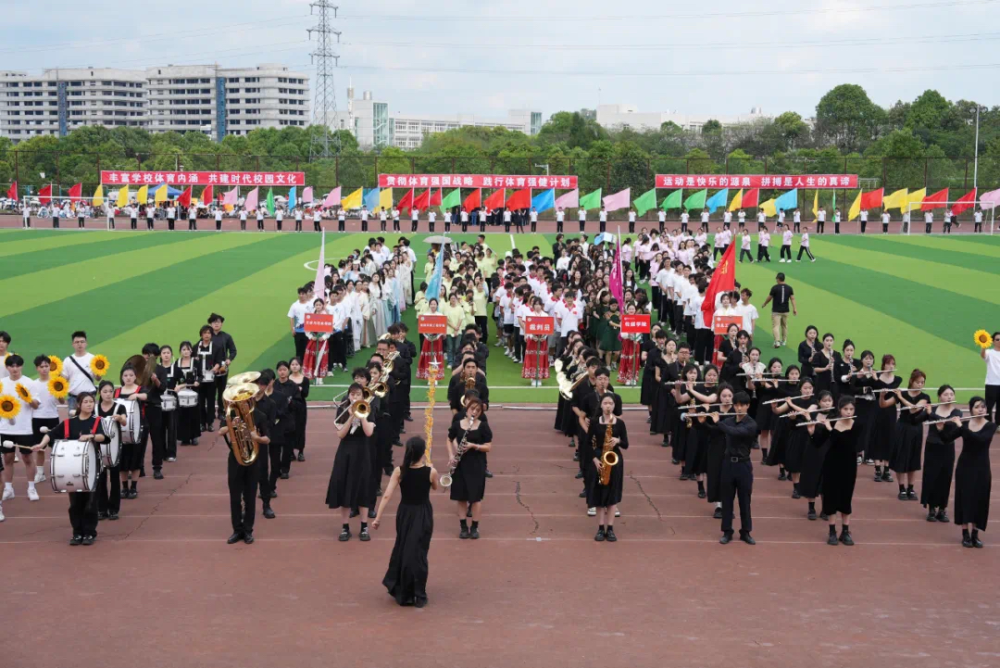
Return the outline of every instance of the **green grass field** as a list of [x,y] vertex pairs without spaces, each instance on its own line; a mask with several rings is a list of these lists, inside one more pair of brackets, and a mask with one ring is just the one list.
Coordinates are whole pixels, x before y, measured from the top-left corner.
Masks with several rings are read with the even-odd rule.
[[[37,353],[68,355],[71,331],[86,329],[92,352],[108,355],[114,369],[148,342],[176,344],[193,339],[211,311],[222,313],[239,349],[235,370],[260,369],[294,353],[286,314],[298,287],[315,275],[303,265],[318,258],[319,238],[316,234],[56,231],[0,229],[0,328],[14,336],[11,348],[30,361]],[[1000,237],[976,236],[839,236],[813,236],[816,263],[778,264],[776,260],[769,266],[738,264],[737,280],[755,292],[754,303],[761,305],[777,271],[784,271],[796,293],[800,314],[790,319],[790,346],[776,351],[787,363],[795,358],[795,347],[808,323],[836,336],[838,349],[843,338],[851,338],[859,348],[895,355],[901,375],[918,366],[928,373],[928,386],[983,387],[984,369],[971,337],[976,329],[1000,330]],[[493,402],[553,402],[554,390],[529,388],[520,378],[520,369],[491,345],[490,382]],[[363,245],[370,234],[330,234],[325,255],[330,262]],[[771,355],[769,308],[758,322],[755,343]],[[549,249],[554,235],[517,236],[517,247]],[[329,398],[347,378],[340,373],[313,394],[318,399]],[[488,244],[500,254],[512,248],[509,234],[489,234]],[[422,273],[425,235],[407,235],[414,243]],[[637,390],[622,390],[627,400],[638,400]],[[404,318],[416,332],[412,309]],[[454,238],[474,241],[475,235],[458,235]]]

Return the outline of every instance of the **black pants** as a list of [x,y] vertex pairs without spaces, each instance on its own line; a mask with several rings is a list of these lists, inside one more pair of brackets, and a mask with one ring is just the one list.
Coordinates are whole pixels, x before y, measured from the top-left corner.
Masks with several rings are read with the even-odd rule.
[[321,221],[315,221],[315,219],[313,223],[314,225],[314,232],[320,232],[321,230]]
[[817,233],[823,233],[824,231],[825,225],[825,221],[817,221],[816,226],[817,224]]
[[713,248],[713,261],[718,259],[719,255],[720,255],[724,252],[722,247],[717,246]]
[[26,218],[23,218],[23,222],[24,226],[27,230],[31,228],[31,222],[30,217]]
[[681,226],[681,232],[685,234],[688,230],[688,224],[682,221]]
[[196,219],[189,219],[188,223],[189,225],[189,231],[193,231],[197,229],[197,223]]
[[240,465],[230,449],[228,460],[228,481],[230,500],[232,525],[234,532],[249,533],[253,531],[255,518],[255,498],[258,486],[259,468],[257,464],[246,466]]
[[168,229],[170,230],[174,230],[175,228],[175,219],[168,219]]
[[474,316],[475,322],[477,326],[481,329],[482,333],[482,342],[487,345],[489,340],[488,334],[489,326],[489,321],[488,316]]
[[305,352],[307,347],[308,339],[307,335],[303,332],[296,332],[294,335],[294,339],[296,355],[300,361],[304,359]]
[[224,375],[215,375],[215,388],[216,396],[215,403],[220,420],[223,416],[224,405],[223,400],[223,394],[227,386],[228,374]]
[[723,460],[720,486],[722,506],[722,533],[731,535],[733,531],[734,507],[734,497],[738,498],[741,522],[740,534],[747,534],[752,531],[751,500],[753,481],[753,470],[752,463],[748,460],[734,462],[728,457]]
[[[974,232],[977,233],[981,233],[983,227],[982,223],[978,222],[974,223]],[[30,223],[29,226],[30,228]]]
[[840,234],[840,224],[839,222],[835,222],[835,229],[834,233],[836,234]]
[[435,222],[430,222],[429,220],[428,224],[428,228],[429,232],[433,233],[435,230]]
[[703,328],[695,329],[695,352],[694,350],[695,359],[701,363],[708,364],[711,360],[711,355],[713,350],[714,336],[712,329]]
[[53,217],[53,228],[55,229],[59,229],[60,225],[59,218],[57,217]]
[[985,400],[988,420],[995,423],[998,416],[1000,416],[1000,385],[985,385]]
[[103,468],[99,477],[97,495],[98,507],[99,513],[112,513],[117,514],[120,509],[121,496],[120,467],[116,466],[109,468]]
[[[116,229],[115,224],[115,219],[112,217],[107,219],[108,230],[109,229]],[[25,221],[28,223],[26,227],[30,227],[30,219],[29,221]]]
[[952,229],[952,225],[949,221],[944,224],[944,233],[946,234],[950,234]]
[[790,261],[792,260],[791,245],[783,245],[781,246],[779,259],[786,259]]
[[150,437],[152,442],[152,465],[154,470],[161,469],[165,456],[167,433],[170,422],[171,414],[164,414],[160,406],[146,405],[146,416],[148,421]]
[[794,222],[793,225],[793,232],[795,233],[799,233],[801,228],[801,223],[799,222]]
[[800,261],[804,252],[811,260],[815,260],[815,258],[812,254],[809,247],[800,246],[798,254],[796,259]]
[[97,536],[98,516],[96,493],[92,492],[69,492],[69,516],[74,536]]
[[585,221],[580,221],[579,228],[579,230],[581,233],[585,231]]
[[338,218],[338,231],[340,232],[344,232],[346,228],[346,221],[344,220],[339,220]]
[[133,230],[137,230],[137,219],[135,218],[131,218],[130,221],[130,228]]
[[380,231],[385,233],[387,225],[387,220],[385,219],[380,219]]
[[560,220],[557,220],[557,233],[562,233],[563,231],[564,221]]
[[511,221],[506,221],[505,219],[504,224],[504,229],[505,233],[509,233],[510,231],[511,225]]
[[629,234],[634,234],[635,230],[635,223],[634,221],[630,221],[628,226]]
[[394,219],[393,222],[393,231],[400,231],[400,223],[399,219]]
[[748,258],[752,264],[753,260],[752,254],[750,250],[741,248],[740,257],[738,261],[743,262],[744,255]]
[[606,220],[603,220],[599,221],[599,231],[602,233],[606,231]]
[[411,220],[411,232],[416,232],[418,227],[418,222],[420,222],[416,219],[412,219],[414,220]]
[[882,230],[883,234],[888,234],[888,230],[889,226],[888,223],[883,223],[882,226]]
[[675,333],[680,334],[682,333],[684,326],[683,306],[675,303],[673,312],[672,327]]
[[293,444],[290,439],[285,439],[277,443],[273,442],[269,444],[270,470],[268,481],[268,489],[273,492],[276,491],[276,485],[281,473],[286,473],[290,470],[290,465],[293,455]]
[[273,442],[267,445],[260,444],[259,453],[255,465],[258,470],[258,476],[260,492],[263,499],[263,504],[266,509],[270,504],[270,495],[274,488],[270,484],[269,468],[273,467],[277,468],[280,467],[280,457],[281,451],[280,447]]
[[361,231],[363,232],[367,232],[368,230],[368,221],[363,219],[361,222]]
[[213,423],[216,417],[215,406],[215,394],[216,390],[214,381],[209,381],[199,385],[198,390],[199,412],[200,425],[204,427]]
[[149,230],[153,230],[154,228],[154,219],[152,218],[147,218],[147,229]]
[[926,223],[925,226],[925,233],[927,234],[931,234],[932,232],[932,223]]
[[222,225],[222,221],[220,220],[218,221],[216,221],[216,231],[221,231]]
[[339,364],[345,367],[347,362],[346,351],[346,346],[345,331],[334,333],[330,339],[330,353],[328,357],[328,365],[331,370],[335,364]]
[[85,226],[85,219],[82,217],[78,217],[78,228],[84,228]]
[[861,234],[865,234],[867,225],[867,221],[863,220],[861,221],[860,222],[860,230]]
[[758,247],[757,262],[766,261],[771,263],[771,259],[769,255],[769,247],[760,245]]

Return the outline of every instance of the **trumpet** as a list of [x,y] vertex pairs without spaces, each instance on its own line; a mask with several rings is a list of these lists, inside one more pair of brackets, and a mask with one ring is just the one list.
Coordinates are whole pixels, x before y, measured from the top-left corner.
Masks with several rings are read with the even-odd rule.
[[342,406],[334,420],[334,424],[338,429],[343,427],[347,423],[346,419],[341,423],[342,418],[359,419],[366,418],[370,413],[370,404],[364,400],[359,400]]

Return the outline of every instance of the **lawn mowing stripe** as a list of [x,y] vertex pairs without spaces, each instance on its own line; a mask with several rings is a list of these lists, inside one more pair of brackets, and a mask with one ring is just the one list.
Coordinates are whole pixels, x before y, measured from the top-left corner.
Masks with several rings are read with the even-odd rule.
[[1000,258],[1000,237],[996,237],[996,241],[986,238],[976,237],[974,242],[972,236],[952,237],[945,237],[941,235],[936,235],[932,237],[899,235],[892,238],[900,243],[935,249]]
[[[1000,264],[997,259],[982,255],[952,251],[941,248],[932,248],[896,242],[893,238],[885,237],[862,238],[856,235],[844,235],[833,238],[824,238],[817,250],[824,256],[830,246],[885,253],[894,259],[899,256],[927,262],[939,263],[992,274],[991,279],[1000,273]],[[837,260],[844,259],[838,255]],[[884,261],[886,257],[879,260]]]
[[[4,274],[15,276],[37,272],[56,267],[65,267],[97,257],[105,258],[112,262],[116,261],[112,256],[155,247],[173,244],[190,239],[180,235],[158,234],[151,236],[116,235],[115,239],[105,240],[97,247],[91,244],[81,246],[65,247],[60,251],[40,250],[10,256],[4,259]],[[169,253],[171,249],[164,249],[163,252]]]
[[[225,251],[260,242],[264,237],[228,234],[209,237],[191,237],[179,244],[172,245],[169,253],[164,253],[162,248],[152,248],[115,256],[115,262],[109,262],[107,258],[98,257],[69,266],[50,269],[0,281],[0,292],[4,297],[0,304],[0,317],[55,302],[62,298],[69,297],[131,279],[137,284],[136,278],[175,264],[180,260],[204,257],[216,257]],[[131,299],[126,291],[118,301],[107,301],[108,293],[100,293],[100,302],[110,309],[115,308],[127,313]],[[155,285],[160,291],[170,289],[168,282]]]
[[[4,243],[0,246],[0,257],[4,257],[38,251],[49,251],[78,245],[105,242],[115,239],[121,239],[123,235],[115,232],[87,232],[75,233],[69,232],[63,233],[55,232],[43,235],[36,235],[29,231],[18,231],[17,239],[12,240],[4,239]],[[149,232],[139,232],[128,236],[142,237],[149,236]]]

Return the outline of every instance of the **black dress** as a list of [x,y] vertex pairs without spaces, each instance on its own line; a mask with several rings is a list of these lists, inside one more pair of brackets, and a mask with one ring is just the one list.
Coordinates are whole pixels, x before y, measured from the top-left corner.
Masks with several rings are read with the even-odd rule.
[[[684,473],[691,475],[703,474],[707,472],[708,466],[707,456],[708,450],[708,444],[710,433],[708,421],[691,420],[687,435],[684,460],[685,464]],[[717,391],[717,387],[698,384],[694,388],[699,394],[710,395]]]
[[[796,426],[800,423],[810,419],[795,413],[786,418],[788,432],[787,450],[785,458],[785,468],[790,473],[801,473],[806,448],[811,439],[807,429]],[[793,399],[792,404],[802,409],[815,405],[815,397]]]
[[[772,420],[772,428],[771,445],[765,465],[785,467],[787,458],[788,444],[790,434],[789,419],[779,419],[778,415],[774,414]],[[800,391],[797,383],[783,383],[777,390],[773,390],[776,398],[798,396]]]
[[656,383],[654,378],[655,396],[650,432],[664,435],[664,443],[669,439],[668,435],[676,431],[678,407],[671,390],[677,386],[668,383],[672,383],[680,378],[680,369],[677,362],[666,362],[662,356],[657,356],[656,363],[660,371],[660,384]]
[[876,416],[878,411],[878,396],[871,393],[877,382],[874,377],[853,376],[851,380],[849,392],[855,398],[856,420],[861,424],[861,431],[857,441],[858,453],[865,453],[866,458],[873,459],[870,450],[875,427]]
[[779,387],[767,387],[762,383],[756,384],[756,388],[758,404],[754,417],[760,431],[770,431],[774,428],[776,417],[773,412],[772,408],[772,404],[766,404],[765,402],[784,396]]
[[798,346],[797,356],[800,369],[800,378],[812,377],[814,373],[812,362],[814,355],[819,351],[815,346],[810,346],[808,342],[804,340]]
[[[598,478],[598,473],[592,459],[588,467],[592,482],[588,489],[587,496],[587,503],[590,508],[598,507],[603,508],[612,506],[621,502],[624,483],[624,459],[621,451],[628,448],[628,439],[626,426],[623,420],[619,419],[611,427],[613,437],[621,440],[612,450],[619,456],[619,463],[612,468],[608,485],[601,485]],[[596,418],[591,421],[591,427],[588,436],[593,444],[593,457],[601,458],[608,425],[602,423],[600,418]]]
[[[818,425],[814,428],[814,432],[806,443],[803,454],[802,468],[799,481],[799,491],[802,497],[808,499],[815,499],[820,493],[824,467],[831,444],[829,436],[830,431]],[[818,413],[813,413],[811,419],[815,420]],[[807,432],[809,428],[796,428]]]
[[431,486],[430,476],[431,468],[424,466],[400,472],[399,486],[402,497],[396,516],[396,537],[389,565],[382,582],[392,597],[401,605],[411,605],[416,601],[427,601],[426,586],[429,572],[428,553],[433,531],[433,509],[429,497]]
[[[200,410],[197,403],[192,407],[183,407],[178,404],[177,413],[178,417],[177,426],[177,438],[183,444],[190,444],[202,435]],[[190,366],[185,367],[178,361],[177,370],[181,377],[181,382],[186,385],[188,389],[197,392],[198,388],[194,387],[195,382],[201,383],[201,369],[196,360],[192,359]]]
[[656,386],[654,370],[662,356],[660,349],[656,347],[655,343],[649,342],[642,344],[642,349],[647,355],[643,370],[642,380],[640,394],[640,404],[650,407],[655,405],[657,387]]
[[[955,442],[961,435],[961,427],[950,423],[929,426],[925,444],[920,501],[923,506],[931,508],[944,508],[948,506],[955,464]],[[962,412],[954,408],[946,417],[935,412],[928,417],[932,420],[962,418]]]
[[[484,497],[486,480],[487,458],[487,453],[476,449],[467,449],[461,458],[454,472],[450,495],[450,500],[472,503],[481,502]],[[459,444],[467,434],[468,443],[480,445],[493,442],[493,434],[488,424],[480,418],[478,428],[467,431],[461,427],[461,420],[455,419],[448,432],[448,438]]]
[[[840,355],[835,351],[831,351],[831,358],[827,357],[822,349],[816,351],[811,360],[811,364],[813,368],[814,382],[814,395],[824,391],[828,391],[837,397],[836,370]],[[816,371],[830,365],[832,361],[833,369],[824,371]]]
[[960,525],[972,523],[980,531],[986,531],[989,512],[991,489],[991,474],[989,448],[998,426],[988,421],[979,432],[972,432],[965,423],[961,429],[963,444],[955,472],[955,523]]
[[[878,461],[889,461],[892,455],[898,415],[897,408],[898,402],[888,407],[881,407],[878,398],[876,404],[874,423],[869,445],[869,458]],[[901,385],[902,379],[894,375],[892,382],[887,383],[876,377],[874,389],[896,389]]]
[[852,502],[857,476],[857,463],[855,442],[860,428],[856,419],[850,430],[842,431],[832,430],[829,435],[829,450],[826,457],[822,475],[822,512],[832,518],[837,513],[852,514]]
[[295,431],[292,443],[292,447],[300,452],[304,451],[307,420],[307,402],[310,386],[310,380],[303,376],[302,382],[298,383],[299,391],[293,396],[292,409],[295,421]]
[[369,487],[371,479],[370,467],[371,461],[368,445],[368,439],[364,433],[363,427],[359,424],[345,435],[338,446],[328,487],[326,502],[329,508],[354,508],[365,507],[370,497]]
[[[893,452],[890,462],[890,468],[897,473],[908,473],[921,470],[921,453],[923,441],[923,423],[927,418],[927,411],[921,410],[912,414],[908,408],[902,407],[897,423],[893,447]],[[930,398],[926,393],[920,392],[915,398],[904,390],[904,395],[907,401],[913,404],[925,401],[930,404]]]

